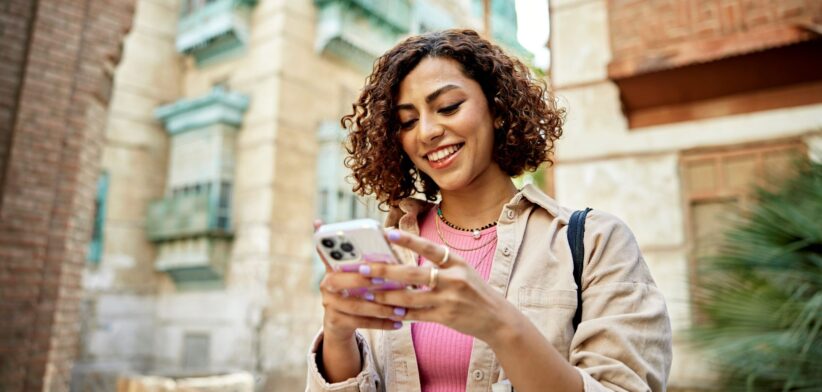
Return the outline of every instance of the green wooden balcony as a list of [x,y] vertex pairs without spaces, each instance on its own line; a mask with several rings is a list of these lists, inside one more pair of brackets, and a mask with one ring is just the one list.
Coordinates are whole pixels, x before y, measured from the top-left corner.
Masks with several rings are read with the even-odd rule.
[[230,193],[229,184],[225,183],[216,192],[211,190],[211,184],[205,184],[192,189],[175,193],[170,196],[150,203],[148,211],[147,228],[148,237],[153,243],[197,236],[225,237],[231,235],[228,198]]
[[408,32],[411,26],[411,21],[409,17],[411,10],[411,5],[409,0],[315,0],[315,4],[321,9],[333,5],[338,5],[357,13],[378,23],[386,24],[390,28],[398,32]]
[[351,64],[362,71],[370,71],[372,63],[377,57],[390,48],[405,34],[410,30],[412,10],[410,0],[315,0],[315,4],[318,8],[317,31],[315,46],[317,52],[337,57]]
[[216,188],[209,184],[202,184],[178,191],[170,196],[153,202],[149,207],[147,223],[148,238],[157,245],[158,254],[155,263],[156,270],[168,273],[179,289],[202,289],[222,287],[225,268],[229,257],[232,235],[229,217],[229,206],[230,184],[225,182]]
[[219,288],[224,286],[224,277],[230,254],[231,240],[226,238],[204,237],[193,237],[195,238],[182,239],[158,244],[158,255],[155,264],[155,270],[167,273],[179,289],[204,289]]
[[243,94],[227,91],[224,87],[216,86],[206,95],[194,98],[182,99],[155,109],[155,117],[163,122],[168,133],[173,136],[185,132],[195,130],[201,130],[214,124],[225,124],[237,128],[242,124],[243,116],[249,105],[249,98]]
[[176,41],[176,49],[181,53],[193,55],[200,66],[205,65],[241,52],[248,42],[250,13],[251,8],[256,4],[256,0],[185,0],[183,6],[183,12],[179,20]]

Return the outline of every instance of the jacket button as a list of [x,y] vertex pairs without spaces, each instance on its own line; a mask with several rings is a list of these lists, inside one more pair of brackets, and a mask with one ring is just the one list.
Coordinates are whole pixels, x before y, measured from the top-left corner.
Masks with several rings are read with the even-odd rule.
[[508,211],[507,209],[506,215],[508,219],[514,219],[515,214],[513,210],[509,209]]
[[504,256],[510,256],[511,252],[510,248],[506,246],[506,247],[503,248],[502,252]]
[[481,381],[484,377],[484,372],[481,370],[474,370],[472,374],[474,380],[479,381]]

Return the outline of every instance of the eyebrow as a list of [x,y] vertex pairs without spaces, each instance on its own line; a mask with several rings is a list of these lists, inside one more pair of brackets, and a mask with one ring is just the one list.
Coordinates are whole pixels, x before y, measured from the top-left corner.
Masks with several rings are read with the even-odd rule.
[[[426,95],[425,101],[427,104],[430,103],[444,93],[451,90],[460,88],[458,85],[448,84],[438,89],[427,96]],[[407,110],[414,109],[413,104],[401,104],[397,106],[397,110]]]

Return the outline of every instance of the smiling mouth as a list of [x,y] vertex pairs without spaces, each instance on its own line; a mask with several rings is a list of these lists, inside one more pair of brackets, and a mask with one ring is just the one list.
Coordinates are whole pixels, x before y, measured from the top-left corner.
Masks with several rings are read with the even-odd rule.
[[425,157],[429,162],[434,163],[442,162],[446,160],[458,151],[464,146],[464,143],[458,143],[460,144],[451,145],[447,147],[440,149],[426,155]]

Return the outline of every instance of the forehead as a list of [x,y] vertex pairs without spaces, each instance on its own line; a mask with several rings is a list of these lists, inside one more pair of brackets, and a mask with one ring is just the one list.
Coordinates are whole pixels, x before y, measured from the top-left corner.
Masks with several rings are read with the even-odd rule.
[[420,61],[418,65],[408,73],[399,86],[398,101],[401,102],[423,98],[428,94],[447,84],[452,84],[467,89],[471,87],[471,84],[477,84],[473,80],[465,76],[462,71],[462,67],[458,61],[449,58],[433,57],[427,57]]

